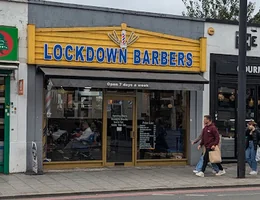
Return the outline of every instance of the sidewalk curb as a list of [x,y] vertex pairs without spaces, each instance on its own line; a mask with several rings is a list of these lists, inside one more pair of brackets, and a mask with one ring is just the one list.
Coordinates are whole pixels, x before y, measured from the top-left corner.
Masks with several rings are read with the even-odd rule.
[[157,188],[149,189],[137,189],[121,190],[107,191],[87,192],[68,192],[70,193],[63,192],[59,193],[33,194],[15,195],[9,196],[0,196],[0,200],[4,199],[6,200],[11,199],[15,199],[34,198],[55,197],[69,196],[86,195],[95,195],[102,194],[121,193],[129,193],[142,192],[161,191],[172,191],[191,190],[196,190],[209,189],[216,188],[214,189],[229,188],[249,188],[260,187],[260,184],[252,184],[248,185],[235,185],[215,186],[191,187],[171,188],[161,188],[155,189]]

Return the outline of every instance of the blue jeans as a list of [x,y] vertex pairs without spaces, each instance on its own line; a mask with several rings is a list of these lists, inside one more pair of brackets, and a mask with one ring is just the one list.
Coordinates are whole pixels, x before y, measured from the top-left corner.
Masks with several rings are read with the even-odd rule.
[[[202,169],[204,157],[204,156],[203,154],[200,158],[200,159],[195,169],[196,171],[200,172]],[[217,165],[215,164],[211,164],[214,171],[216,171],[218,174],[219,170],[219,169]]]
[[249,146],[246,150],[246,160],[248,164],[253,171],[257,171],[256,153],[255,148],[254,150],[254,145],[253,141],[249,141]]

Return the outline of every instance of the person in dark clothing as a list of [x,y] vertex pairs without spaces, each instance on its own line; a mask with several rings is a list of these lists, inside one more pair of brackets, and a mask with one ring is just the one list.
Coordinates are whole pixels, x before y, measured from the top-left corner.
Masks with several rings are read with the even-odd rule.
[[71,134],[70,135],[70,139],[73,139],[81,136],[81,123],[78,121],[76,121],[75,124],[75,128]]
[[164,127],[163,126],[162,118],[161,120],[160,118],[156,120],[156,140],[155,151],[159,153],[164,153],[168,152],[169,147],[166,141],[167,132],[166,131]]
[[[204,152],[203,152],[198,163],[197,164],[195,170],[192,171],[195,173],[195,174],[201,171],[202,169],[204,157]],[[211,164],[211,166],[213,169],[212,173],[213,172],[215,174],[217,174],[219,171],[219,169],[216,164],[212,163],[214,164]],[[196,144],[201,141],[202,135],[203,132],[202,131],[198,138],[195,139],[192,143],[192,145]]]
[[246,158],[247,162],[251,169],[250,175],[256,175],[258,174],[257,167],[256,156],[257,146],[260,145],[260,132],[258,127],[254,120],[252,120],[247,124],[246,135]]
[[[205,151],[203,160],[203,164],[201,172],[196,173],[196,176],[203,177],[204,177],[204,173],[206,169],[207,165],[209,161],[209,152],[215,149],[216,146],[219,145],[220,139],[219,133],[216,127],[212,122],[212,120],[211,116],[207,115],[205,115],[204,118],[204,122],[205,126],[202,132],[201,142],[197,149],[199,149],[203,146],[205,147]],[[226,173],[221,164],[220,163],[216,163],[219,169],[219,172],[215,175],[219,176],[223,175]]]

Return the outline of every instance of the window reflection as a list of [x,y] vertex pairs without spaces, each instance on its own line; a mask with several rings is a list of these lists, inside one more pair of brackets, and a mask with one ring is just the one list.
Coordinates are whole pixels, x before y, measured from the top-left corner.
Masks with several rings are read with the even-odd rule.
[[114,162],[118,163],[127,162],[132,162],[132,139],[131,134],[133,130],[133,101],[129,100],[123,100],[119,98],[112,100],[108,100],[107,119],[107,162]]
[[224,87],[220,87],[218,91],[218,106],[224,108],[235,108],[235,102],[236,98],[235,93],[235,89],[231,88]]
[[254,100],[255,94],[255,90],[254,88],[250,88],[246,90],[246,119],[253,119],[255,116],[254,112],[255,108],[255,98]]
[[51,116],[47,120],[48,127],[47,140],[47,161],[67,161],[90,160],[101,160],[102,158],[101,140],[102,136],[102,104],[103,100],[101,91],[95,91],[88,88],[53,88],[51,98]]
[[235,134],[235,126],[236,98],[236,91],[234,88],[220,87],[218,90],[218,109],[217,122],[217,126],[221,135],[224,137],[234,138]]
[[186,131],[187,99],[187,92],[183,91],[162,92],[158,91],[148,91],[146,92],[139,92],[137,96],[138,124],[138,159],[180,159],[185,158],[184,145],[187,129]]
[[216,125],[219,131],[219,132],[222,136],[222,151],[226,153],[225,154],[224,157],[228,157],[233,158],[235,155],[235,136],[236,138],[235,131],[236,107],[236,89],[227,87],[221,87],[219,88],[218,89],[218,107],[216,121]]
[[258,113],[257,117],[258,127],[260,124],[260,86],[258,86],[258,95],[257,108],[258,108],[257,111],[258,109],[257,113]]

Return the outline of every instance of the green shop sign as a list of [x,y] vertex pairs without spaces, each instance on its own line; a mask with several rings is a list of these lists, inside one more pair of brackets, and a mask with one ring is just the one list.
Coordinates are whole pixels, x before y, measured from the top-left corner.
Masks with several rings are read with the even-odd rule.
[[0,26],[0,60],[11,61],[17,61],[18,59],[18,29],[14,27],[2,26]]

